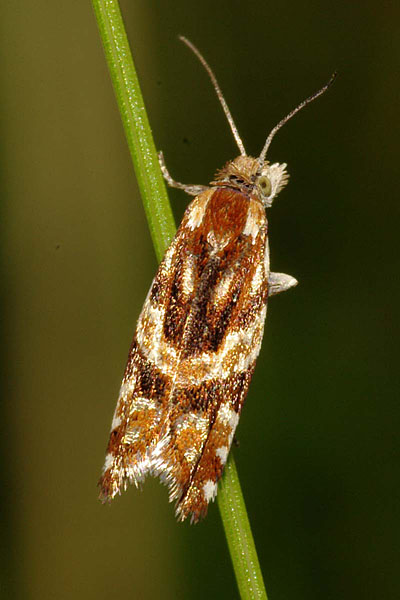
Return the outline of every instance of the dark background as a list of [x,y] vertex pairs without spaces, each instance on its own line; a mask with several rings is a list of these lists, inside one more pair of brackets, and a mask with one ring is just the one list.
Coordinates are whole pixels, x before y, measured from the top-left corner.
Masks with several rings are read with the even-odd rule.
[[[361,600],[398,598],[399,489],[398,410],[399,196],[397,182],[399,126],[399,5],[395,2],[181,2],[124,1],[122,8],[157,147],[163,149],[172,176],[185,183],[207,183],[219,166],[239,154],[207,77],[194,57],[176,38],[181,32],[199,46],[216,72],[249,154],[258,154],[270,129],[295,105],[326,82],[336,68],[340,74],[332,90],[293,119],[273,140],[269,160],[287,162],[292,179],[269,213],[272,269],[296,275],[300,283],[295,290],[271,300],[263,348],[238,431],[240,446],[235,455],[270,600]],[[235,598],[237,592],[217,507],[212,505],[206,521],[196,526],[176,524],[165,488],[155,480],[146,481],[142,494],[131,488],[109,508],[98,503],[96,484],[102,467],[110,423],[135,323],[157,266],[90,2],[59,3],[22,1],[3,5],[1,31],[1,180],[3,355],[1,530],[1,587],[3,597],[36,599],[181,598]],[[170,192],[177,220],[189,199],[181,192]]]

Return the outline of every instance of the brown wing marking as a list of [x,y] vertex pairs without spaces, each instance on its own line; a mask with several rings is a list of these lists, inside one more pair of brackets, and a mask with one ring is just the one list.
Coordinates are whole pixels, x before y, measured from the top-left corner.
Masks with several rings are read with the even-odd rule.
[[[191,514],[194,522],[204,515],[209,501],[215,496],[217,483],[222,473],[261,343],[268,283],[263,269],[267,228],[265,214],[258,204],[242,193],[224,189],[213,189],[197,197],[188,208],[175,238],[161,263],[140,316],[136,336],[131,349],[114,418],[103,475],[100,482],[102,500],[110,500],[130,482],[139,485],[147,474],[158,475],[170,487],[170,498],[177,501],[177,514],[181,520]],[[244,233],[251,204],[257,216],[256,228],[249,228],[251,235]]]
[[[182,419],[178,417],[177,427],[172,424],[171,443],[168,448],[170,452],[170,463],[176,466],[173,471],[174,483],[170,489],[171,500],[176,499],[176,512],[179,519],[183,520],[190,515],[193,523],[206,515],[209,501],[214,499],[217,489],[217,484],[222,474],[231,445],[240,414],[254,368],[253,366],[246,371],[227,380],[222,385],[217,382],[210,382],[199,391],[202,399],[207,398],[209,402],[208,408],[204,410],[198,409],[193,412],[201,419],[206,418],[208,426],[199,441],[196,429],[192,433],[193,440],[197,442],[198,446],[188,446],[186,437],[190,431],[190,423],[182,430]],[[195,422],[192,427],[197,427]]]
[[100,496],[103,501],[110,500],[130,482],[139,485],[151,469],[152,456],[155,449],[159,451],[168,430],[168,406],[171,389],[171,380],[141,354],[135,341],[132,347],[113,422],[113,428],[110,435],[103,475],[99,482],[101,490]]
[[[170,414],[170,439],[158,461],[154,465],[154,471],[170,487],[170,500],[177,500],[177,516],[184,520],[190,513],[194,522],[206,513],[208,503],[215,495],[218,481],[222,473],[231,444],[242,406],[254,368],[262,337],[267,296],[267,282],[263,269],[256,290],[250,286],[264,260],[266,248],[266,225],[264,219],[255,240],[240,234],[241,229],[231,229],[231,238],[224,241],[220,248],[210,247],[208,231],[203,222],[200,238],[194,236],[186,241],[186,250],[203,258],[197,264],[195,292],[180,338],[180,357],[174,382]],[[197,379],[195,358],[200,354],[208,354],[216,371],[220,373],[222,378],[208,378],[202,365]],[[205,379],[200,385],[185,385],[185,377],[189,381]],[[232,373],[227,377],[222,377],[223,370]],[[243,353],[249,361],[243,361]],[[251,344],[242,342],[251,339]],[[214,204],[213,215],[217,212]],[[237,236],[233,243],[232,237]]]

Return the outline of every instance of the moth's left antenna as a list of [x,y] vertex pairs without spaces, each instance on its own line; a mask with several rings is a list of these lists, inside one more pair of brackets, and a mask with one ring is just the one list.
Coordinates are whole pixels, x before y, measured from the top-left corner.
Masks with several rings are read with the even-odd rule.
[[179,39],[189,47],[197,57],[207,72],[212,82],[214,88],[225,114],[240,152],[242,156],[246,156],[246,152],[243,144],[232,116],[215,76],[211,68],[198,49],[188,39],[183,36],[179,36]]

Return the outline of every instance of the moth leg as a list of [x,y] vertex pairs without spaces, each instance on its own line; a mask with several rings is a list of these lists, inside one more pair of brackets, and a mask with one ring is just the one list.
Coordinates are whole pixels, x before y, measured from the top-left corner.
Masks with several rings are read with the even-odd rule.
[[177,182],[173,179],[169,173],[165,164],[163,153],[159,151],[158,157],[161,170],[164,178],[170,187],[172,187],[183,190],[190,195],[196,196],[208,189],[208,186],[198,185],[190,185],[184,184]]
[[298,281],[293,277],[289,275],[282,273],[278,273],[270,272],[268,279],[268,285],[269,291],[268,293],[269,297],[277,294],[287,290],[297,285]]

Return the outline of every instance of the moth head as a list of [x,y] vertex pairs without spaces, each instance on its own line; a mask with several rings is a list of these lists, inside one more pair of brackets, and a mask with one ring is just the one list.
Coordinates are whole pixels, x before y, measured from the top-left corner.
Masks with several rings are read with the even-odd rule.
[[255,194],[266,207],[270,207],[273,200],[287,183],[289,176],[286,170],[286,164],[274,163],[270,165],[268,161],[263,161],[261,166],[258,159],[246,156],[240,156],[232,161],[227,163],[221,170],[216,173],[213,185],[219,185],[224,184],[245,191],[250,194]]

